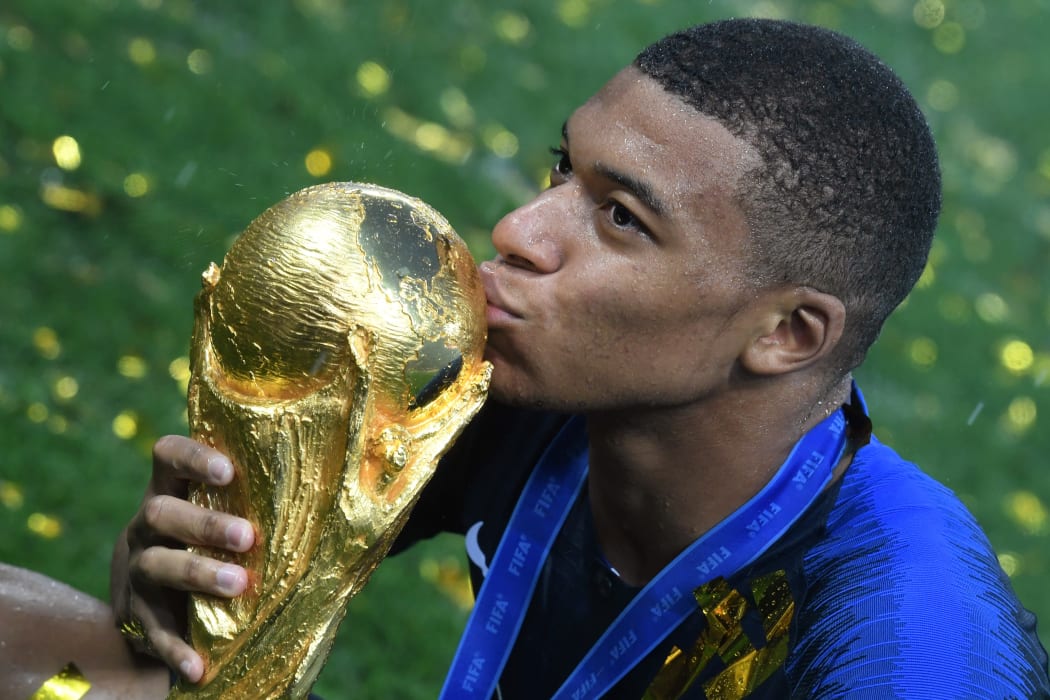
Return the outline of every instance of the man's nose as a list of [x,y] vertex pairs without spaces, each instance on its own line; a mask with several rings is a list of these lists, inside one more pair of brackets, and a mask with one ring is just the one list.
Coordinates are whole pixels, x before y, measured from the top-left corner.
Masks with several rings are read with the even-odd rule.
[[561,267],[563,259],[564,228],[571,225],[570,208],[565,200],[567,194],[552,188],[540,193],[535,199],[504,216],[496,225],[492,233],[493,244],[500,257],[508,264],[539,273],[553,273]]

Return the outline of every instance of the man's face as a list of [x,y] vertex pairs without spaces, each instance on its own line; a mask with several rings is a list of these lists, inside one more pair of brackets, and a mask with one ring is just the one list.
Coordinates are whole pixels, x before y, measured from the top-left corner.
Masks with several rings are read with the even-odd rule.
[[746,224],[734,197],[738,181],[757,158],[743,141],[667,92],[635,68],[629,66],[569,118],[560,149],[555,149],[550,188],[500,221],[492,233],[498,257],[480,266],[488,300],[489,339],[485,357],[494,364],[492,394],[500,400],[561,410],[586,411],[681,405],[714,394],[727,385],[741,350],[756,336],[754,301],[761,295],[746,274]]

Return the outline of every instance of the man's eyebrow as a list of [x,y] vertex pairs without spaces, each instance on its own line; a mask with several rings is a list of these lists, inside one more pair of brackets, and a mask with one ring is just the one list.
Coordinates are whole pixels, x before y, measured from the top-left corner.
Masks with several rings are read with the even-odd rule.
[[[652,211],[659,216],[664,217],[668,214],[669,209],[655,194],[652,187],[646,182],[625,173],[619,171],[599,161],[594,166],[595,172],[606,179],[614,181],[637,197]],[[568,146],[569,140],[567,125],[568,120],[562,124],[562,139]]]
[[660,199],[656,197],[651,186],[647,182],[621,172],[601,162],[596,162],[594,167],[595,172],[607,179],[614,181],[630,192],[639,199],[652,211],[659,216],[666,217],[669,210]]

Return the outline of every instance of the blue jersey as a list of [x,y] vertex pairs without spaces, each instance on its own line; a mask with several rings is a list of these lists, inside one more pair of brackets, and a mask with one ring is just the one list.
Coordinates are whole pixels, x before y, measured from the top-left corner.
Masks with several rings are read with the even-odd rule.
[[[850,429],[859,446],[842,478],[826,490],[789,532],[746,569],[726,579],[696,582],[696,611],[614,687],[606,697],[639,699],[904,697],[911,698],[1050,698],[1046,655],[1035,633],[1035,618],[1020,605],[986,538],[970,514],[951,492],[871,436],[866,417],[853,412]],[[619,580],[600,554],[585,490],[568,516],[543,569],[520,632],[500,680],[497,698],[549,698],[638,591]],[[565,419],[490,404],[445,459],[414,512],[398,546],[444,529],[466,533],[474,586],[478,588],[530,470]]]

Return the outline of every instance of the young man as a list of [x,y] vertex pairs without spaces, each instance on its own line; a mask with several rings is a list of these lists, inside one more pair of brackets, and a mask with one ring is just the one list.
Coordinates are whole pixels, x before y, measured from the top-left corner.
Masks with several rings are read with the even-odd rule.
[[[547,190],[499,222],[492,234],[498,257],[480,266],[489,305],[487,359],[494,363],[491,402],[442,463],[401,537],[399,547],[444,529],[466,533],[478,602],[446,684],[445,697],[567,698],[912,697],[1034,697],[1048,694],[1045,653],[982,532],[955,497],[876,440],[850,373],[923,270],[940,205],[939,171],[932,136],[913,98],[888,68],[854,42],[829,31],[777,21],[739,20],[699,26],[655,43],[567,119]],[[244,550],[252,545],[252,527],[233,516],[202,511],[180,499],[185,481],[228,482],[233,468],[223,456],[180,437],[158,441],[150,490],[114,557],[114,602],[119,616],[140,621],[157,655],[193,681],[203,672],[200,659],[181,639],[169,588],[234,596],[246,586],[246,572],[169,546],[172,541]]]

